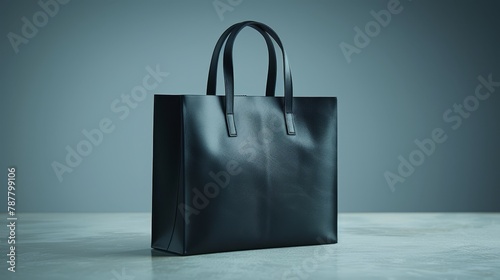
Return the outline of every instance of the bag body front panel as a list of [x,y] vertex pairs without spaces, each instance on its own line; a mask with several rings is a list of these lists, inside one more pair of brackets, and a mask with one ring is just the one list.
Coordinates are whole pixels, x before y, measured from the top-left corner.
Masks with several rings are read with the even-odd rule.
[[184,96],[182,108],[183,122],[184,185],[185,191],[183,199],[189,210],[180,216],[185,224],[185,254],[191,254],[261,248],[319,244],[321,239],[334,244],[337,238],[337,104],[335,97],[297,97],[293,99],[294,119],[297,135],[287,135],[283,111],[283,97],[235,96],[234,114],[237,137],[228,137],[224,112],[224,96]]

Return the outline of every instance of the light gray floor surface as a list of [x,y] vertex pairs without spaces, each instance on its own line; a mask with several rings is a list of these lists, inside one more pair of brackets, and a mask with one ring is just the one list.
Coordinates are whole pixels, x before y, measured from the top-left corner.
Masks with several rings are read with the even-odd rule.
[[153,279],[283,279],[295,280],[314,279],[500,279],[500,214],[487,214],[459,213],[450,214],[432,213],[352,213],[339,215],[339,244],[245,251],[183,257],[167,254],[150,249],[150,213],[40,214],[18,214],[16,233],[16,273],[7,271],[7,237],[9,233],[5,213],[0,231],[2,260],[0,279],[49,279],[53,280],[66,279],[142,280]]

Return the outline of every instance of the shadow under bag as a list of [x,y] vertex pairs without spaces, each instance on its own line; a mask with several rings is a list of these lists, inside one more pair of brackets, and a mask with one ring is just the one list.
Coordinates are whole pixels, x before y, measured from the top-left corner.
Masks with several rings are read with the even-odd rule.
[[[294,97],[289,63],[281,41],[271,28],[259,22],[245,21],[232,26],[223,33],[216,45],[211,62],[206,95],[154,95],[153,153],[152,247],[183,255],[252,249],[333,243],[337,243],[337,97]],[[232,50],[236,36],[244,27],[252,27],[265,38],[268,48],[269,61],[266,96],[234,96],[233,61]],[[276,55],[273,41],[281,48],[284,77],[284,97],[274,97],[277,68]],[[223,68],[225,85],[225,96],[215,96],[217,68],[220,52],[224,44]]]

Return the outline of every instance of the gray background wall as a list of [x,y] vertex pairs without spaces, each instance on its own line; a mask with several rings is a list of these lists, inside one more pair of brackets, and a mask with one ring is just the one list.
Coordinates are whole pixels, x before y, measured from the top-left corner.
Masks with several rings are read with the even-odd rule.
[[[152,92],[204,93],[211,50],[219,35],[232,23],[250,19],[264,22],[278,31],[287,49],[293,71],[296,96],[337,96],[339,100],[339,211],[499,211],[499,149],[500,86],[454,131],[442,114],[467,98],[470,103],[480,76],[492,74],[493,80],[500,81],[500,35],[499,1],[400,1],[402,11],[391,16],[391,21],[348,61],[339,46],[343,42],[354,45],[355,27],[363,28],[374,19],[370,12],[385,9],[390,1],[280,1],[219,0],[232,8],[219,17],[212,1],[79,1],[73,0],[59,8],[27,43],[19,45],[17,54],[8,38],[9,31],[22,36],[23,16],[33,22],[34,15],[43,23],[42,7],[35,1],[2,1],[0,11],[0,126],[0,183],[0,212],[6,209],[6,175],[8,166],[18,167],[17,208],[19,212],[126,211],[150,211],[152,145]],[[236,43],[236,92],[262,95],[265,83],[266,55],[263,40],[252,30],[244,30]],[[448,137],[411,175],[391,189],[384,176],[387,171],[397,173],[399,154],[407,159],[416,148],[415,139],[429,138],[434,128],[442,128]],[[60,183],[51,165],[55,161],[64,163],[68,145],[74,149],[85,138],[81,131],[95,129],[103,118],[109,118],[115,127],[71,173],[65,173]],[[111,110],[110,105],[138,85],[147,74],[146,66],[157,66],[170,74],[123,118]]]

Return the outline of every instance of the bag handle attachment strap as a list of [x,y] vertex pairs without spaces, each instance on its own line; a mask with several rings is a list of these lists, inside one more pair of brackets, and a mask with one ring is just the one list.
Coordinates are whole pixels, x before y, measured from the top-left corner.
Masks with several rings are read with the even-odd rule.
[[[252,21],[247,21],[235,24],[230,27],[223,33],[219,39],[216,44],[213,52],[209,69],[209,73],[207,85],[207,95],[215,95],[216,91],[217,75],[218,62],[222,47],[233,30],[245,23],[249,23]],[[255,29],[263,36],[266,42],[268,50],[269,59],[267,80],[266,91],[266,96],[275,96],[276,81],[277,71],[277,62],[275,50],[274,45],[272,40],[266,32],[257,26],[251,26]]]
[[239,32],[244,28],[248,26],[252,27],[257,30],[261,29],[271,36],[281,49],[283,60],[284,88],[284,117],[288,136],[289,135],[295,135],[296,131],[294,122],[293,109],[293,89],[291,72],[290,67],[286,53],[282,43],[276,32],[266,25],[255,21],[246,21],[234,26],[225,45],[223,62],[225,86],[225,96],[226,100],[225,105],[225,110],[228,133],[229,137],[236,137],[237,135],[236,126],[234,120],[234,75],[232,51],[235,39]]

